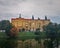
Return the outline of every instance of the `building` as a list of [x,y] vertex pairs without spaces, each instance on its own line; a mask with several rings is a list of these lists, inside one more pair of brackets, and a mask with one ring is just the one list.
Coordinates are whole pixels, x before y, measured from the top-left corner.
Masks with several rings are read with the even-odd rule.
[[21,13],[19,17],[20,18],[12,18],[11,21],[12,25],[16,27],[17,29],[21,31],[23,29],[25,29],[25,31],[37,31],[35,30],[39,28],[41,32],[42,30],[43,32],[43,27],[44,25],[48,25],[50,23],[50,19],[47,19],[46,15],[45,18],[46,19],[40,19],[38,16],[38,19],[34,19],[34,16],[32,16],[32,19],[29,19],[21,18]]

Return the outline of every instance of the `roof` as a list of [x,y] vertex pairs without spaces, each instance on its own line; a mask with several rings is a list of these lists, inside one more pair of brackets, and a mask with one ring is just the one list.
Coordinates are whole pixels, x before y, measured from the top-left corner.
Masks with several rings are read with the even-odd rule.
[[[21,18],[13,18],[10,20],[31,20],[33,19],[29,19]],[[41,19],[39,20],[44,21],[45,19]],[[50,21],[50,19],[48,19],[46,20]],[[33,20],[37,20],[39,19],[35,19]]]

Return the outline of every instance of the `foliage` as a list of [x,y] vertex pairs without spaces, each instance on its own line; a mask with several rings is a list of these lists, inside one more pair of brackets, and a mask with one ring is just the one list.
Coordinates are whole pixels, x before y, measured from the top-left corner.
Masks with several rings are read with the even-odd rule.
[[1,21],[0,22],[0,30],[5,30],[9,25],[10,24],[9,20],[3,20]]
[[12,27],[10,30],[11,34],[10,32],[11,36],[12,37],[16,37],[18,35],[18,31],[16,27]]
[[40,28],[37,28],[35,34],[36,35],[38,36],[34,37],[36,38],[34,39],[38,41],[38,43],[41,43],[41,33],[40,35],[41,31],[40,33]]
[[[3,34],[1,35],[0,36],[0,48],[16,48],[17,42],[17,37],[16,37],[18,32],[16,27],[12,26],[12,24],[7,20],[2,20],[0,23],[0,30],[5,30],[6,32],[3,33],[2,31],[0,34]],[[6,33],[7,36],[4,36],[5,34]]]
[[8,37],[12,37],[17,36],[18,30],[17,32],[17,28],[13,26],[10,22],[8,23],[7,21],[8,25],[4,26],[6,27],[5,30],[7,32],[5,32]]
[[0,48],[16,48],[18,44],[17,45],[17,40],[15,39],[9,38],[11,39],[3,38],[1,39],[0,40]]
[[51,44],[53,44],[53,41],[54,43],[56,38],[56,41],[58,41],[58,42],[56,42],[57,45],[57,48],[58,48],[58,43],[59,42],[58,40],[59,35],[58,32],[60,32],[60,25],[56,23],[51,23],[46,26],[44,26],[44,31],[46,32],[47,38],[48,39],[52,40],[51,41]]
[[9,36],[11,36],[11,31],[10,31],[12,28],[13,27],[12,24],[9,24],[6,29],[6,32],[5,32],[7,36],[11,37]]
[[52,44],[51,40],[45,40],[44,43],[44,47],[47,48],[53,48],[53,44]]
[[44,26],[44,30],[46,33],[48,38],[55,38],[56,37],[56,33],[58,30],[56,29],[58,29],[56,25],[56,24],[51,23],[46,26]]
[[36,32],[40,32],[40,28],[38,28],[37,27]]
[[17,45],[17,40],[15,39],[9,38],[11,39],[7,39],[6,41],[5,48],[16,48],[18,44]]

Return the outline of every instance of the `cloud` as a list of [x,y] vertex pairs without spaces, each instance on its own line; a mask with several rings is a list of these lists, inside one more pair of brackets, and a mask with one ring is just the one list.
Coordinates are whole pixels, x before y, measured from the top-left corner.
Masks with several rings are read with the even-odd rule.
[[51,16],[47,17],[50,18],[53,23],[57,23],[60,24],[60,16],[52,16],[50,17]]
[[[54,20],[54,21],[57,20],[56,22],[58,22],[58,20],[60,17],[58,19],[57,16],[60,16],[60,0],[0,0],[0,16],[2,20],[3,17],[6,17],[4,19],[7,19],[7,18],[10,19],[14,17],[18,17],[18,15],[19,13],[22,13],[22,17],[24,17],[24,18],[31,18],[32,15],[34,15],[35,16],[35,18],[41,17],[40,18],[44,18],[45,15],[47,15],[48,17],[51,18],[52,20]],[[54,18],[55,16],[56,18]],[[54,20],[54,19],[56,19]],[[52,16],[53,16],[53,17]],[[51,17],[52,17],[52,18]]]
[[0,5],[5,6],[13,6],[18,5],[16,4],[26,1],[24,0],[0,0]]

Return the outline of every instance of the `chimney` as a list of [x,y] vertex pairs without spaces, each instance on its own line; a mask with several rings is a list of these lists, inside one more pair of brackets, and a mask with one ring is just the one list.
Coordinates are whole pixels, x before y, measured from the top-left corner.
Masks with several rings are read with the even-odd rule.
[[21,14],[19,14],[19,18],[21,18]]
[[39,20],[40,20],[39,16],[38,19]]
[[32,20],[34,20],[34,15],[32,15]]
[[47,20],[47,16],[45,16],[45,20]]

